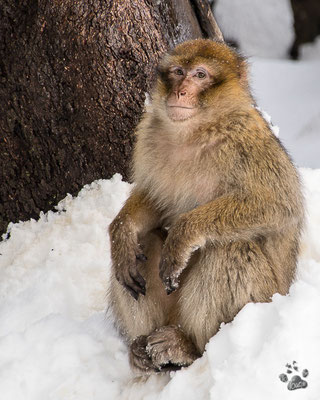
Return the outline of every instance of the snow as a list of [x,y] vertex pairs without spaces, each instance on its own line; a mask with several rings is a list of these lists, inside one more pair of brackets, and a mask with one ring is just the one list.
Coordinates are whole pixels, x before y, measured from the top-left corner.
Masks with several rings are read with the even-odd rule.
[[[33,220],[10,225],[10,238],[0,244],[0,391],[2,400],[123,399],[237,399],[319,399],[320,371],[318,364],[320,349],[320,247],[319,243],[320,209],[320,170],[301,169],[308,212],[308,218],[297,276],[288,296],[274,295],[272,303],[249,304],[242,309],[233,322],[222,326],[220,331],[211,339],[203,356],[188,368],[171,374],[153,376],[145,381],[136,381],[129,368],[126,348],[113,326],[111,317],[106,311],[106,293],[110,268],[110,255],[107,232],[107,227],[128,196],[130,185],[121,181],[120,175],[116,175],[110,180],[100,180],[84,187],[76,198],[69,196],[58,205],[59,212],[42,214],[38,222]],[[286,371],[285,364],[297,360],[301,372],[305,368],[309,369],[308,388],[290,392],[278,376]]]

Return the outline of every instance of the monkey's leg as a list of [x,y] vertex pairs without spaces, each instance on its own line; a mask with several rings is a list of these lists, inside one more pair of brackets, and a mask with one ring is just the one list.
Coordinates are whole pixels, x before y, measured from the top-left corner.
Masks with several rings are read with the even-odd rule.
[[206,344],[212,336],[216,334],[222,322],[227,323],[233,320],[237,313],[249,302],[269,302],[274,293],[279,291],[274,270],[261,249],[257,243],[240,241],[223,246],[208,245],[199,252],[199,257],[195,264],[190,266],[182,278],[180,287],[178,291],[179,295],[178,306],[178,323],[184,331],[193,341],[198,349],[202,354]]
[[159,277],[159,265],[162,247],[165,238],[161,232],[156,230],[148,233],[145,237],[140,240],[140,244],[147,259],[147,261],[141,264],[139,271],[146,281],[146,296],[139,295],[138,300],[135,300],[123,286],[113,277],[109,293],[110,297],[110,303],[115,319],[120,331],[125,337],[130,345],[130,361],[132,366],[138,369],[148,371],[151,367],[149,357],[146,352],[143,337],[148,335],[156,329],[168,323],[167,320],[173,303],[177,301],[177,295],[173,293],[172,296],[167,296],[164,286]]

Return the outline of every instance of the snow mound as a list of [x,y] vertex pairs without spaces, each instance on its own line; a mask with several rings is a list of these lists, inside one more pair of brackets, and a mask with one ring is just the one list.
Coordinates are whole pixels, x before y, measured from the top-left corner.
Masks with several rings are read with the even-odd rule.
[[[47,400],[164,399],[187,399],[283,400],[295,398],[313,400],[319,399],[320,383],[320,369],[317,361],[320,351],[320,206],[320,170],[302,169],[308,214],[308,218],[296,282],[292,285],[289,296],[275,295],[269,304],[247,304],[231,323],[224,325],[208,344],[206,353],[189,368],[167,375],[152,376],[144,382],[134,380],[128,364],[126,348],[113,327],[111,319],[105,312],[107,306],[105,297],[110,269],[110,258],[107,228],[129,194],[130,186],[117,174],[110,180],[99,180],[85,187],[75,199],[69,196],[59,204],[57,213],[42,214],[39,221],[32,220],[10,225],[10,238],[0,244],[0,386],[1,400]],[[307,388],[291,392],[279,378],[280,373],[286,373],[285,364],[294,360],[299,364],[299,371],[308,368]]]

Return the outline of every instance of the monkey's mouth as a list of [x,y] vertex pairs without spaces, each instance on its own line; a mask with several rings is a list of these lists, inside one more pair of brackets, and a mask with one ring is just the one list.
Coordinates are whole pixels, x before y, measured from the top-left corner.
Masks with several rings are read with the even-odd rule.
[[182,121],[191,118],[196,112],[197,108],[195,107],[182,106],[172,105],[167,105],[167,112],[170,119],[174,121]]

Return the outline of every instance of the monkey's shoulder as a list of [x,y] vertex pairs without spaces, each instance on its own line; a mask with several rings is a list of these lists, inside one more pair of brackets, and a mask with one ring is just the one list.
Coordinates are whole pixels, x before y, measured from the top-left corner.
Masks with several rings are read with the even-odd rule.
[[258,111],[252,110],[247,112],[241,111],[232,113],[218,122],[215,128],[220,134],[221,139],[220,144],[215,155],[217,165],[219,165],[221,173],[224,177],[230,179],[233,175],[237,181],[241,180],[244,182],[259,182],[263,185],[272,185],[276,182],[280,182],[293,185],[295,187],[299,187],[299,178],[295,167],[289,155],[279,139],[273,133],[267,122],[263,118]]
[[251,161],[270,158],[274,162],[281,161],[291,164],[291,160],[286,150],[279,139],[275,136],[268,124],[258,111],[254,110],[248,111],[240,111],[231,113],[226,117],[220,120],[215,128],[216,132],[221,132],[220,137],[225,149],[229,152],[229,158],[234,153],[244,159],[247,158]]

